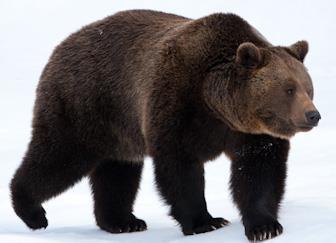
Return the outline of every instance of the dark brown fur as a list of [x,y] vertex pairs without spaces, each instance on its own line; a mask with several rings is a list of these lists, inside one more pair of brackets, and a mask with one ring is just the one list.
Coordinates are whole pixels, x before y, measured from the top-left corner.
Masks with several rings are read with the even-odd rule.
[[151,156],[154,161],[157,185],[164,199],[171,207],[171,214],[180,224],[184,234],[207,232],[225,225],[229,222],[222,218],[213,218],[207,210],[204,194],[203,164],[224,152],[232,159],[232,173],[231,184],[233,197],[239,208],[248,238],[273,237],[282,232],[282,227],[277,221],[278,207],[283,194],[286,174],[286,163],[289,146],[288,137],[298,131],[275,117],[278,113],[290,120],[302,108],[287,101],[288,109],[281,103],[273,104],[270,97],[279,97],[278,79],[285,76],[298,86],[298,75],[306,80],[299,92],[304,93],[311,82],[301,63],[306,53],[302,43],[288,48],[273,47],[245,21],[233,14],[215,14],[195,20],[165,13],[143,10],[136,10],[118,13],[87,26],[70,36],[56,48],[42,74],[37,91],[34,113],[32,138],[27,152],[11,183],[13,206],[19,217],[32,229],[46,227],[47,223],[41,203],[61,193],[85,176],[90,176],[95,204],[96,223],[104,230],[114,233],[145,230],[146,223],[132,215],[133,205],[141,175],[142,164],[145,155]]

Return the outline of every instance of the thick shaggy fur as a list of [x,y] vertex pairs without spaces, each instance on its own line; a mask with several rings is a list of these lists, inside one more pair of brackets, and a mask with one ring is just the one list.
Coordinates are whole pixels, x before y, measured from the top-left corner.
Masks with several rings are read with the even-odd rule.
[[[224,226],[229,222],[222,218],[215,218],[208,212],[204,194],[204,162],[214,159],[224,151],[232,161],[231,187],[234,200],[239,208],[248,239],[272,238],[283,231],[277,220],[279,204],[284,191],[287,155],[289,148],[288,140],[262,134],[247,134],[236,129],[229,115],[220,117],[216,110],[211,108],[204,97],[209,91],[211,97],[216,97],[204,83],[210,73],[215,76],[219,69],[224,82],[218,86],[227,85],[227,95],[231,95],[240,84],[226,84],[226,76],[236,80],[246,80],[249,76],[235,61],[236,50],[241,43],[249,42],[260,48],[267,48],[271,45],[246,22],[236,15],[228,14],[215,14],[196,20],[154,11],[137,10],[118,13],[83,28],[69,37],[56,48],[42,74],[36,94],[32,138],[22,164],[16,172],[11,184],[13,206],[18,216],[32,229],[47,228],[47,220],[41,204],[63,192],[84,177],[89,175],[92,187],[97,225],[104,230],[114,233],[145,230],[146,224],[132,214],[133,206],[140,180],[144,156],[152,156],[154,163],[157,186],[166,202],[171,206],[171,214],[179,223],[184,234],[202,233]],[[220,105],[235,108],[238,112],[245,107],[235,106],[236,100],[231,99]],[[242,65],[249,66],[252,60],[238,60]]]

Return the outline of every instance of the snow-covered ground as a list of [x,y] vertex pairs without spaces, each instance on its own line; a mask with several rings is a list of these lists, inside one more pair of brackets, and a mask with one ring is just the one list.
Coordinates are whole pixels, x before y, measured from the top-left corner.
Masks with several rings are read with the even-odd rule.
[[229,161],[224,156],[206,166],[206,194],[210,212],[215,216],[222,216],[230,220],[233,224],[222,229],[209,233],[187,237],[183,236],[173,220],[167,216],[168,209],[162,203],[154,187],[151,160],[147,159],[140,192],[137,199],[135,210],[136,215],[146,220],[150,229],[146,232],[116,235],[108,234],[98,229],[94,221],[90,191],[86,179],[67,192],[45,204],[50,225],[46,230],[31,232],[14,213],[10,205],[8,184],[15,169],[20,163],[30,136],[30,126],[35,87],[41,71],[54,47],[70,33],[84,25],[121,10],[139,8],[156,9],[196,18],[215,12],[233,12],[242,16],[257,28],[274,44],[290,44],[300,39],[307,39],[310,43],[310,51],[306,60],[306,64],[313,78],[315,86],[315,103],[323,117],[319,127],[309,133],[297,135],[293,140],[289,161],[289,171],[286,194],[279,219],[284,227],[284,234],[271,242],[296,242],[313,243],[335,242],[336,236],[336,74],[336,15],[336,4],[332,1],[294,1],[290,0],[278,1],[214,0],[210,1],[182,0],[161,1],[103,0],[97,1],[71,0],[38,0],[0,0],[0,7],[0,239],[1,243],[18,242],[50,243],[55,242],[110,242],[142,242],[146,243],[175,242],[247,242],[237,211],[232,203],[228,189]]

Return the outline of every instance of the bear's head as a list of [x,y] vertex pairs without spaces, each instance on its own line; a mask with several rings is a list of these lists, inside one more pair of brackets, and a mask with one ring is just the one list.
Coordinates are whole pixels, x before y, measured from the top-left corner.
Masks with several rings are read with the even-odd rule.
[[311,79],[304,66],[303,61],[308,51],[308,43],[305,41],[300,41],[288,47],[277,47],[271,46],[262,48],[248,42],[240,44],[236,51],[234,58],[231,62],[217,66],[210,71],[204,81],[203,92],[206,103],[213,112],[233,129],[242,132],[256,134],[268,134],[277,137],[288,139],[296,133],[302,131],[308,131],[317,125],[321,117],[319,113],[312,102],[314,93]]

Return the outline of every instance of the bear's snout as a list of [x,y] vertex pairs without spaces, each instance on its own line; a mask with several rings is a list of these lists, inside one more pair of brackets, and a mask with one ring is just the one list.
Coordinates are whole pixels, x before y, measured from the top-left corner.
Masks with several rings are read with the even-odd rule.
[[307,125],[312,126],[317,126],[319,121],[321,118],[321,117],[320,113],[316,110],[312,111],[309,111],[305,113],[306,118],[307,122]]

